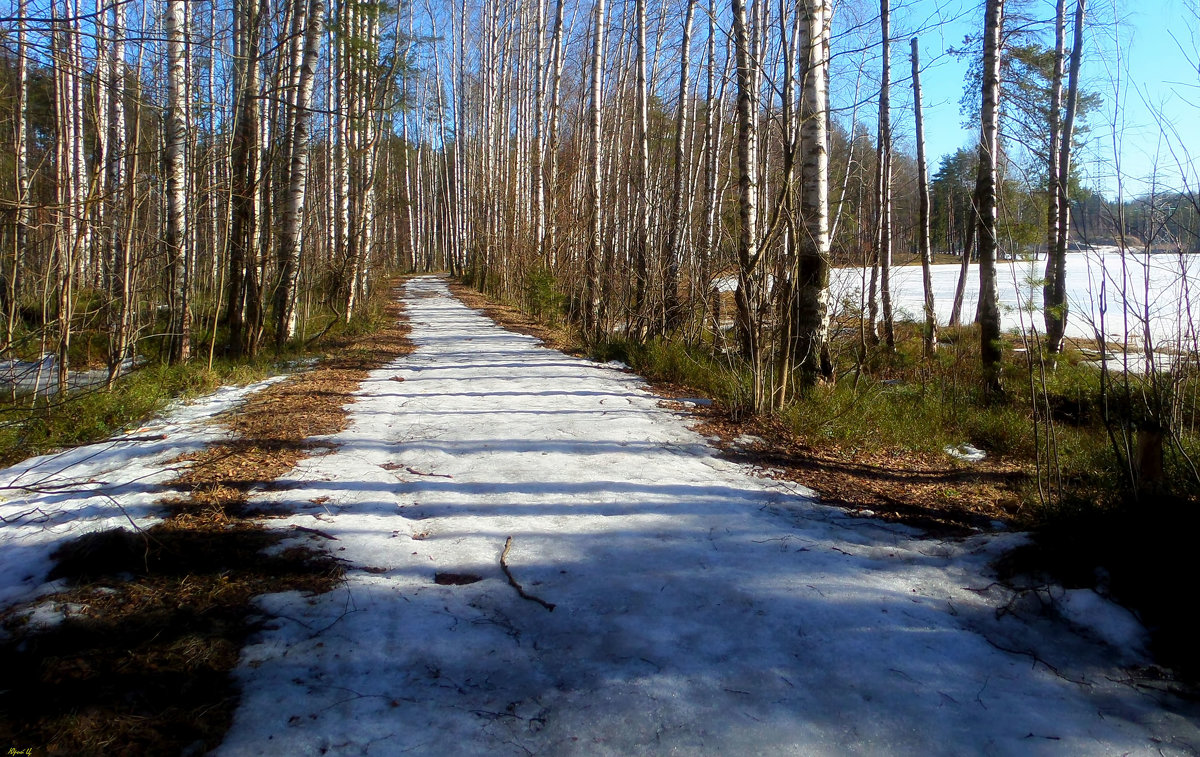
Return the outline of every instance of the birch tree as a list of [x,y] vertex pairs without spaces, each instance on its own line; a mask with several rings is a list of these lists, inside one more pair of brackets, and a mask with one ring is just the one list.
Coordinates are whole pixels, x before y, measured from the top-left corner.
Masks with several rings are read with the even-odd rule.
[[585,253],[584,318],[585,331],[594,339],[600,336],[600,258],[603,253],[602,199],[602,142],[603,138],[601,114],[603,99],[602,81],[604,57],[605,0],[595,0],[592,38],[590,103],[591,161],[590,193],[592,198],[591,219],[588,247]]
[[895,347],[895,335],[890,280],[892,252],[892,139],[890,113],[890,0],[881,0],[880,19],[882,34],[882,62],[878,125],[876,194],[877,220],[877,236],[876,259],[879,272],[880,303],[882,307],[882,323],[884,340],[889,350]]
[[737,94],[737,146],[740,229],[737,243],[738,277],[735,299],[737,310],[737,325],[743,355],[749,364],[751,373],[751,405],[755,413],[765,409],[766,395],[763,372],[763,357],[760,350],[759,327],[753,303],[757,302],[757,284],[755,270],[759,261],[758,236],[758,179],[757,58],[752,49],[752,42],[748,28],[746,8],[744,0],[733,0],[733,42],[736,58]]
[[304,34],[297,42],[300,49],[295,92],[289,105],[292,112],[288,119],[290,129],[285,138],[289,144],[287,152],[289,160],[278,255],[278,279],[274,299],[276,345],[283,345],[295,331],[295,298],[298,269],[298,246],[301,235],[308,176],[308,159],[307,142],[311,118],[311,104],[319,44],[321,36],[321,0],[295,0],[294,11],[298,18],[297,27]]
[[188,84],[185,67],[185,49],[184,0],[166,0],[164,22],[167,50],[167,102],[164,117],[164,163],[166,194],[166,215],[164,241],[168,256],[169,296],[168,361],[174,364],[185,361],[190,355],[190,332],[187,240],[189,231],[188,180],[186,170],[187,132],[186,113]]
[[832,381],[834,374],[828,347],[829,317],[828,307],[830,264],[829,211],[828,207],[829,165],[827,123],[829,96],[826,76],[829,51],[825,34],[831,10],[828,0],[804,0],[800,5],[802,32],[802,63],[805,73],[802,91],[800,150],[803,160],[801,166],[800,214],[804,224],[798,246],[798,284],[794,316],[794,354],[801,384],[808,387],[819,381]]
[[[1077,0],[1075,14],[1065,115],[1060,132],[1057,128],[1057,113],[1052,107],[1050,186],[1049,214],[1051,218],[1048,249],[1044,303],[1047,349],[1051,356],[1061,351],[1068,313],[1068,304],[1066,296],[1066,257],[1069,240],[1070,218],[1070,199],[1068,194],[1074,125],[1079,102],[1079,79],[1082,59],[1083,33],[1086,0]],[[1058,0],[1056,21],[1055,98],[1061,90],[1062,50],[1064,0]]]
[[981,97],[981,137],[979,149],[978,178],[979,313],[981,362],[986,392],[995,393],[1001,392],[1000,375],[1002,357],[1001,324],[995,267],[997,250],[997,177],[1001,40],[1003,24],[1004,0],[986,0]]
[[133,311],[132,288],[133,261],[132,256],[132,213],[133,193],[128,184],[127,159],[128,143],[125,102],[126,98],[126,8],[122,2],[114,2],[111,6],[111,65],[108,72],[109,108],[108,124],[110,133],[107,164],[103,168],[107,175],[110,209],[109,215],[111,227],[107,235],[107,257],[110,262],[109,287],[109,387],[115,381],[124,362],[129,359]]
[[689,130],[689,103],[692,27],[697,0],[687,0],[682,31],[674,153],[673,206],[669,223],[663,291],[664,313],[663,330],[677,329],[682,319],[682,305],[679,294],[679,277],[682,260],[682,241],[685,235],[685,190],[684,183],[687,173],[685,149],[686,145],[686,136]]
[[635,177],[637,192],[637,229],[634,244],[634,274],[635,278],[634,313],[637,335],[645,329],[649,270],[648,254],[650,229],[650,171],[648,121],[648,107],[649,87],[647,77],[646,0],[635,0],[636,56],[636,129],[637,157]]
[[927,357],[935,352],[937,343],[937,322],[931,274],[932,254],[930,236],[930,199],[928,170],[925,146],[918,39],[914,37],[911,41],[911,67],[914,102],[915,130],[917,151],[919,208],[918,231],[918,251],[921,261],[924,298],[925,323],[923,335],[924,351]]
[[260,146],[259,141],[260,127],[259,86],[261,19],[266,0],[234,0],[234,59],[235,113],[230,162],[231,194],[226,311],[228,330],[227,351],[236,356],[250,351],[251,345],[244,332],[248,277],[253,286],[260,210],[259,197]]
[[28,152],[28,109],[29,91],[27,34],[26,30],[27,0],[17,0],[17,46],[15,86],[16,98],[13,117],[14,125],[14,173],[15,201],[14,224],[11,253],[3,268],[3,307],[5,318],[5,331],[0,351],[7,351],[13,340],[18,310],[22,256],[28,244],[30,212],[30,184]]

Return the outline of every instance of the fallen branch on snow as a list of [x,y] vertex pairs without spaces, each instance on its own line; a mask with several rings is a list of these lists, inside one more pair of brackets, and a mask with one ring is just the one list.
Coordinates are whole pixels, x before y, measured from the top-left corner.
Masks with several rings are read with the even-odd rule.
[[411,474],[420,476],[439,477],[450,479],[454,476],[447,474],[442,474],[420,471],[406,465],[405,470]]
[[528,594],[518,582],[514,578],[507,564],[507,556],[512,544],[513,536],[508,536],[504,548],[500,557],[500,565],[510,584],[518,593],[521,598],[538,603],[551,612],[555,609],[555,605],[535,596]]
[[337,537],[331,535],[323,531],[298,525],[294,525],[292,530],[295,530],[311,534],[330,540],[338,540]]

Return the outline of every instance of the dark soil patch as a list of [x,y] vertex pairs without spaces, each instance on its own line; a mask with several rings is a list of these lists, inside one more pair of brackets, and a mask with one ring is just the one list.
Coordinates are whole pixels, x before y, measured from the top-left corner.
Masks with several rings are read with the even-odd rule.
[[482,580],[480,576],[473,574],[465,573],[439,572],[435,574],[434,582],[439,585],[449,585],[453,586],[473,584]]
[[995,564],[1001,580],[1018,583],[1054,581],[1068,588],[1095,588],[1135,611],[1151,635],[1151,645],[1156,658],[1175,670],[1157,672],[1155,689],[1166,685],[1192,698],[1200,698],[1200,647],[1196,643],[1194,608],[1186,598],[1188,589],[1200,581],[1200,566],[1194,556],[1195,535],[1200,529],[1200,502],[1164,497],[1114,507],[1100,516],[1076,517],[1069,512],[1039,529],[1030,544],[1015,549]]
[[[370,335],[339,339],[314,369],[267,388],[222,420],[236,439],[201,452],[169,487],[183,495],[162,501],[169,515],[162,523],[138,533],[121,529],[85,535],[58,550],[52,577],[66,579],[69,589],[3,613],[0,664],[7,682],[0,694],[0,743],[50,754],[201,754],[217,746],[230,724],[240,696],[232,673],[245,639],[262,625],[253,599],[262,594],[293,590],[316,594],[327,591],[340,582],[344,567],[326,552],[305,548],[279,549],[289,532],[268,530],[246,510],[248,493],[275,480],[314,448],[307,437],[339,431],[347,425],[345,407],[368,372],[412,351],[398,303],[386,312],[392,326]],[[29,621],[32,609],[57,610],[62,620],[44,625]]]
[[0,665],[13,687],[0,696],[4,716],[0,721],[0,740],[53,754],[100,754],[104,753],[167,754],[208,751],[219,744],[238,702],[233,674],[244,639],[260,625],[252,617],[256,595],[291,590],[315,594],[330,590],[341,579],[342,567],[326,554],[296,548],[264,556],[263,551],[284,537],[242,520],[231,527],[179,527],[169,521],[139,534],[121,529],[88,535],[60,550],[54,577],[68,578],[73,588],[38,602],[59,609],[67,618],[46,629],[23,622],[24,615],[9,615],[5,625],[12,638],[0,647]]

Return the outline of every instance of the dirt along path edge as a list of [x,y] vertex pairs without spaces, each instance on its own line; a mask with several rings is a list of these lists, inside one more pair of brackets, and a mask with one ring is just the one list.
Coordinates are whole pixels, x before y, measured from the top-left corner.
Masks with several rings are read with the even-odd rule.
[[85,534],[58,550],[51,578],[66,579],[67,589],[27,604],[71,607],[68,619],[47,630],[28,623],[25,604],[7,608],[0,620],[6,632],[0,647],[0,667],[17,684],[0,694],[0,742],[44,753],[100,753],[114,748],[135,753],[202,753],[219,745],[240,699],[233,675],[244,639],[266,621],[254,597],[284,591],[324,593],[341,581],[342,565],[326,551],[304,547],[275,547],[294,532],[271,529],[270,514],[246,509],[249,493],[265,488],[320,445],[310,438],[345,429],[356,390],[369,372],[413,350],[395,283],[384,315],[387,325],[374,333],[333,339],[316,365],[256,392],[242,405],[215,420],[232,432],[232,438],[171,462],[187,466],[163,488],[169,493],[160,500],[168,515],[161,522],[140,532],[119,529]]

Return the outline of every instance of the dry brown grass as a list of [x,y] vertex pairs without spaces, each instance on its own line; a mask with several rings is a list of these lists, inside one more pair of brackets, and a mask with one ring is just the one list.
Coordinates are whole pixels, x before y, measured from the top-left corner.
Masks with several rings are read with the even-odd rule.
[[[138,534],[122,529],[82,536],[59,550],[52,577],[66,579],[71,588],[6,612],[1,619],[8,636],[0,646],[0,667],[7,683],[0,695],[0,743],[42,754],[162,754],[203,753],[219,744],[237,706],[238,693],[232,673],[245,638],[258,627],[253,597],[291,589],[317,595],[334,587],[341,580],[342,566],[327,553],[301,548],[273,549],[286,534],[269,530],[245,511],[248,493],[288,472],[313,446],[307,437],[340,431],[347,424],[346,406],[369,371],[413,350],[398,304],[388,310],[389,327],[372,334],[331,343],[328,356],[313,369],[267,388],[222,420],[236,438],[190,458],[191,466],[171,484],[181,495],[163,500],[170,516],[163,522]],[[66,619],[48,628],[32,627],[26,620],[31,606],[49,604],[66,612]]]
[[456,281],[451,281],[449,287],[454,295],[469,307],[481,311],[506,329],[538,338],[547,347],[578,356],[584,354],[584,346],[576,334],[566,327],[552,327],[532,317],[515,306],[497,303],[473,288]]
[[[780,420],[768,417],[734,421],[722,409],[697,408],[699,432],[715,437],[727,457],[774,471],[772,475],[801,484],[817,492],[822,502],[894,522],[915,526],[939,536],[964,535],[988,528],[992,521],[1012,522],[1022,520],[1020,488],[1029,478],[1025,467],[998,457],[971,464],[959,464],[940,455],[923,455],[907,450],[847,450],[831,442],[818,447],[802,443]],[[733,440],[742,435],[757,437],[763,442],[746,445],[733,444]]]

